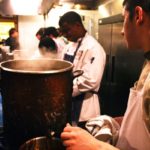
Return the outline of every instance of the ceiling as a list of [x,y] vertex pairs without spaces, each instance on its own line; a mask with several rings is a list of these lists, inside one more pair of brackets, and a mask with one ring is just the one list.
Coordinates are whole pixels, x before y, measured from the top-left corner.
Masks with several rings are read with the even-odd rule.
[[0,15],[33,15],[44,14],[48,13],[51,9],[52,8],[56,6],[62,6],[66,4],[71,4],[72,8],[77,8],[77,4],[79,6],[78,9],[92,10],[96,10],[99,4],[100,4],[106,1],[111,1],[109,0],[32,0],[32,2],[28,0],[0,0]]
[[99,0],[59,0],[59,3],[65,4],[66,3],[70,3],[74,4],[75,7],[77,4],[80,4],[80,8],[83,9],[92,10],[97,9],[97,5],[99,2]]

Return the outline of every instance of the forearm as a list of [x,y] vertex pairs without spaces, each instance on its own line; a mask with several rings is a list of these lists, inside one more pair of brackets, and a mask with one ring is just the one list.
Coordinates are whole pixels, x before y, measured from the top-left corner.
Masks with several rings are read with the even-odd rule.
[[119,150],[119,149],[107,143],[100,141],[98,141],[97,145],[97,149],[94,150]]
[[64,130],[61,135],[61,138],[63,142],[64,146],[66,146],[66,150],[120,150],[116,148],[107,143],[100,141],[95,138],[89,133],[85,130],[82,129],[78,127],[73,127],[68,124],[64,129]]
[[71,95],[76,96],[77,96],[84,92],[91,91],[97,91],[99,87],[99,81],[93,81],[85,77],[80,77],[76,78],[73,82],[73,94]]
[[79,66],[74,69],[77,70],[83,70],[83,74],[80,76],[74,79],[73,84],[73,96],[77,96],[78,95],[82,92],[91,91],[98,91],[101,81],[102,78],[105,65],[105,57],[100,53],[100,50],[87,50],[83,58],[81,58],[77,66]]

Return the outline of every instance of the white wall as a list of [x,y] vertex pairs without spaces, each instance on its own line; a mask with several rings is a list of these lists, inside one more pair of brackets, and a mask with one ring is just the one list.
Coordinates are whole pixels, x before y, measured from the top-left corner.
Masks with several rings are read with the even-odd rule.
[[21,49],[26,50],[33,51],[37,49],[38,43],[39,42],[36,37],[35,35],[37,31],[40,27],[44,26],[44,21],[43,16],[19,16],[18,20],[19,24],[18,25],[19,35],[19,39],[21,47]]
[[[37,31],[40,27],[44,27],[52,26],[59,27],[58,24],[59,18],[66,12],[70,10],[66,9],[68,10],[60,9],[52,9],[47,16],[45,21],[44,22],[44,17],[39,15],[40,16],[19,16],[19,20],[18,18],[19,24],[19,39],[21,47],[21,49],[26,50],[33,51],[37,49],[38,47],[38,41],[35,36],[35,35]],[[98,22],[99,16],[98,11],[95,11],[79,10],[77,11],[80,15],[85,17],[85,19],[83,22],[85,26],[85,27],[88,31],[91,34],[97,38],[98,32]]]

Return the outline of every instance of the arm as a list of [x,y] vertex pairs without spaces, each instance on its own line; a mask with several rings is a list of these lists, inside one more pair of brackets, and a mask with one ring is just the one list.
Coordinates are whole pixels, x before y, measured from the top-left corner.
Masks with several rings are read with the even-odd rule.
[[76,96],[80,94],[80,92],[92,91],[98,91],[102,77],[104,70],[105,65],[106,57],[105,53],[102,47],[99,46],[95,47],[94,47],[84,52],[82,56],[75,66],[75,70],[79,70],[77,69],[83,70],[84,74],[74,79],[73,84],[73,96]]
[[61,135],[61,139],[63,140],[63,144],[66,146],[66,150],[120,150],[114,147],[109,144],[105,143],[101,141],[99,141],[96,139],[90,134],[85,130],[78,127],[73,127],[68,124],[67,125],[64,129],[64,130]]

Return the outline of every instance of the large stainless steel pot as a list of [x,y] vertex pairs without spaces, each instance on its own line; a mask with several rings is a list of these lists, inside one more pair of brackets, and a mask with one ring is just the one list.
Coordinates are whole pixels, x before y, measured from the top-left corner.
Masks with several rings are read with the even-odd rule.
[[4,129],[5,137],[11,149],[16,149],[22,144],[26,141],[32,138],[45,135],[49,132],[49,134],[54,133],[54,136],[59,137],[60,133],[63,129],[66,123],[71,121],[71,104],[72,82],[72,72],[73,64],[66,61],[56,60],[46,60],[42,59],[40,60],[14,60],[3,62],[1,64],[1,73],[2,87],[3,109]]

